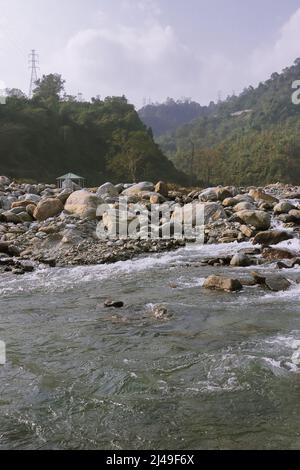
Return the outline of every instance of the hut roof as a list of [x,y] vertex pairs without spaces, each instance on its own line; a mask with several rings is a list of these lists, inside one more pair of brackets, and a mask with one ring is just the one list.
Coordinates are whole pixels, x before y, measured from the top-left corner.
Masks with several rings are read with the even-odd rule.
[[59,180],[65,180],[69,179],[74,180],[72,179],[79,180],[84,180],[84,178],[73,173],[69,173],[65,175],[58,178],[56,179]]

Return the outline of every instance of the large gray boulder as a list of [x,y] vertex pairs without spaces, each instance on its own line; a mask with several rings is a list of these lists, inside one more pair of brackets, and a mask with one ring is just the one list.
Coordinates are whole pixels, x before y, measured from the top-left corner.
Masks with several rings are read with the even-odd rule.
[[154,192],[154,190],[155,188],[153,183],[147,182],[141,182],[143,183],[136,184],[125,190],[122,194],[125,196],[134,196],[138,195],[142,192]]
[[96,214],[98,206],[102,201],[97,195],[90,192],[86,190],[82,190],[73,192],[67,200],[65,206],[65,211],[70,214],[76,217],[83,219],[89,219],[91,220],[96,219]]
[[113,184],[108,182],[98,188],[97,192],[97,196],[101,198],[112,197],[112,198],[115,197],[119,196],[119,191]]
[[176,223],[180,223],[195,226],[206,224],[205,225],[215,221],[227,219],[227,217],[223,206],[218,203],[196,203],[198,202],[188,204],[182,207],[176,207],[172,217],[172,221]]
[[292,210],[296,209],[297,208],[290,203],[291,202],[286,201],[282,201],[275,205],[274,209],[274,213],[277,214],[287,214]]
[[8,177],[4,176],[0,176],[0,186],[9,186],[11,182],[11,181]]
[[263,211],[257,211],[259,210],[253,211],[244,210],[236,213],[237,218],[241,220],[243,222],[254,227],[258,230],[267,230],[270,228],[271,222],[271,215]]

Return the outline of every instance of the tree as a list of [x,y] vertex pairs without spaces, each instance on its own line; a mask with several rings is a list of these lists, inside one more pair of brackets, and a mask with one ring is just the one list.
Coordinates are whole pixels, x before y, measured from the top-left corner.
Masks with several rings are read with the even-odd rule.
[[64,90],[65,80],[62,79],[61,75],[57,74],[51,74],[47,75],[43,75],[42,79],[39,79],[36,83],[36,87],[34,90],[34,98],[38,98],[43,100],[47,100],[49,99],[59,101]]

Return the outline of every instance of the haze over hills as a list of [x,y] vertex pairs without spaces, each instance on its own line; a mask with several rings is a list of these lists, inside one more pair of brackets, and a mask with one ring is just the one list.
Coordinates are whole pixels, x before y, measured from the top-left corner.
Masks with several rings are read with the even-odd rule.
[[299,182],[300,175],[300,106],[292,103],[293,82],[300,79],[300,58],[292,66],[284,69],[281,74],[275,73],[264,83],[260,83],[257,88],[248,87],[238,96],[230,96],[224,101],[217,104],[211,104],[207,109],[193,103],[192,108],[202,115],[172,130],[175,121],[180,123],[192,115],[185,111],[192,104],[187,102],[177,105],[171,100],[164,104],[145,108],[140,111],[140,116],[148,125],[151,121],[157,124],[159,115],[167,116],[173,109],[177,115],[170,120],[169,132],[161,133],[163,128],[168,128],[168,123],[163,121],[163,126],[154,128],[156,132],[156,139],[162,150],[176,166],[190,176],[190,182],[201,182],[206,185],[215,184],[263,184],[280,181],[291,183]]
[[194,119],[211,115],[217,106],[212,102],[209,106],[202,106],[198,103],[186,98],[177,101],[168,97],[165,103],[148,104],[138,111],[141,119],[147,126],[151,128],[155,136],[158,137],[166,133],[174,131],[179,127],[194,120]]

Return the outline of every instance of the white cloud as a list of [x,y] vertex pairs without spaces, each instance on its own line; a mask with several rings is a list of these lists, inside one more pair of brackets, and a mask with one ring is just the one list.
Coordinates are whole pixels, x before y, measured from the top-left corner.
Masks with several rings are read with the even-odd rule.
[[263,46],[254,51],[252,55],[250,64],[252,78],[259,80],[266,79],[275,71],[280,72],[283,68],[292,64],[296,58],[300,57],[300,7],[282,27],[280,31],[277,39],[273,45],[269,45]]
[[83,29],[72,35],[63,49],[53,56],[45,72],[59,71],[67,81],[68,90],[75,94],[80,90],[86,98],[99,94],[103,97],[109,95],[125,95],[138,106],[142,104],[144,96],[158,102],[169,96],[176,98],[187,96],[204,103],[217,99],[220,90],[223,98],[234,90],[238,93],[246,86],[265,80],[275,71],[279,71],[292,63],[300,54],[300,9],[296,11],[280,30],[274,44],[263,45],[252,52],[248,50],[242,58],[234,58],[224,55],[218,50],[212,51],[207,44],[186,43],[178,35],[177,31],[163,19],[159,5],[155,0],[122,0],[118,12],[105,7],[96,13],[93,27]]

